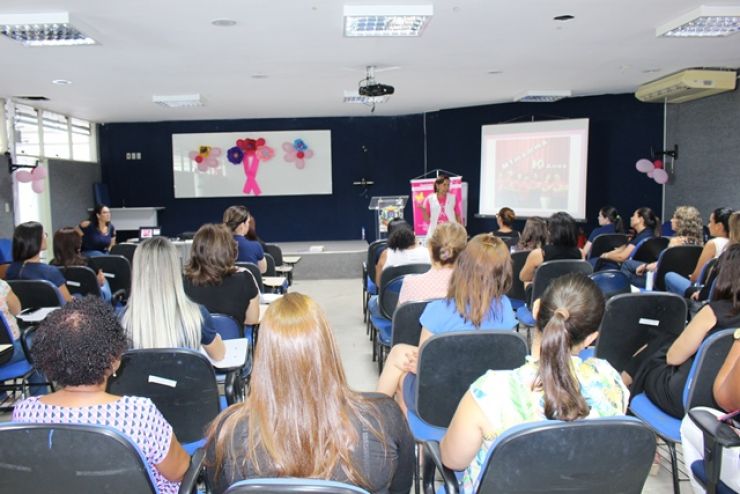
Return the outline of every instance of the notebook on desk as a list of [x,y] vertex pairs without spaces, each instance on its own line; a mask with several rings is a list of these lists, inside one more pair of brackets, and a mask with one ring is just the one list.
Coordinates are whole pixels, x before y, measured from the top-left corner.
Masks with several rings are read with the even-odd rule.
[[208,358],[214,368],[221,369],[236,369],[244,366],[246,361],[249,341],[245,338],[237,338],[235,339],[223,340],[225,348],[225,355],[222,360],[216,361],[211,358],[201,346],[200,352]]

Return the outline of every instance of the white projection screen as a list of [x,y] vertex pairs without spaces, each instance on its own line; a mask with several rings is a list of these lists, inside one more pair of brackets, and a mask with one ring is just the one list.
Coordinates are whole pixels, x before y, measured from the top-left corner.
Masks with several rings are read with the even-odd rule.
[[245,197],[293,195],[332,195],[332,175],[331,132],[326,130],[284,131],[172,134],[173,156],[174,198]]
[[518,217],[542,216],[546,217],[558,211],[566,211],[578,220],[584,220],[586,215],[586,187],[589,119],[571,119],[563,120],[482,126],[481,175],[479,215],[484,216],[495,216],[501,207],[511,207]]

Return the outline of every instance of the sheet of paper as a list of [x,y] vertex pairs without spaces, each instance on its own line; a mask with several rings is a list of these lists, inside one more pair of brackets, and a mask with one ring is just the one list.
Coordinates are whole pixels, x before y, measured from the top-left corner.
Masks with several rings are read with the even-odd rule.
[[52,312],[60,308],[58,307],[43,307],[30,312],[22,312],[15,317],[27,323],[37,323],[42,321]]
[[218,369],[233,369],[243,367],[246,361],[248,346],[248,340],[244,338],[240,338],[236,339],[223,340],[226,350],[224,359],[216,361],[211,358],[201,346],[200,352],[207,357],[213,366]]
[[263,304],[269,304],[277,300],[283,296],[283,294],[263,293],[261,294],[260,295],[260,303]]

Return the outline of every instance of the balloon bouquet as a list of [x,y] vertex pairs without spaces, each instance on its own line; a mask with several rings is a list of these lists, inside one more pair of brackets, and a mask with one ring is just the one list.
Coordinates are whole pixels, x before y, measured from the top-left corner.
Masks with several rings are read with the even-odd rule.
[[31,182],[32,189],[35,193],[40,194],[44,191],[44,180],[47,174],[45,168],[37,165],[32,171],[20,170],[15,173],[15,177],[18,182],[25,183]]
[[641,159],[636,162],[636,169],[641,172],[645,173],[657,183],[662,185],[668,183],[669,176],[664,168],[664,164],[662,160],[658,159],[651,161],[647,159]]

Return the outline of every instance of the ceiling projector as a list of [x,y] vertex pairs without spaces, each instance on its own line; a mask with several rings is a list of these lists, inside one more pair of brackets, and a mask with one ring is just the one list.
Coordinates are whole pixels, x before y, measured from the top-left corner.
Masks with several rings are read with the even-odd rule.
[[393,86],[377,83],[359,85],[358,91],[359,95],[369,97],[377,97],[387,95],[392,95],[394,92],[394,88]]

